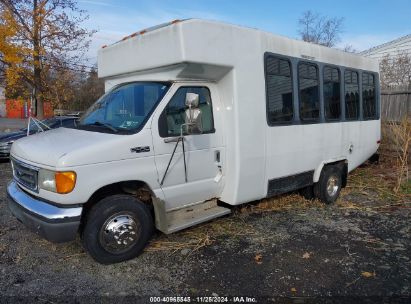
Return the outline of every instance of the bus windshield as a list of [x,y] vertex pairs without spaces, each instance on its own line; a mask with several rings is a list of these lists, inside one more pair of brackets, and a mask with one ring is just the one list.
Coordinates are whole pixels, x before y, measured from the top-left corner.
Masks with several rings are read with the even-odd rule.
[[78,128],[86,129],[91,131],[115,133],[136,133],[142,128],[159,102],[170,87],[170,83],[156,82],[135,82],[124,84],[116,87],[104,95],[89,108],[80,120],[78,124]]

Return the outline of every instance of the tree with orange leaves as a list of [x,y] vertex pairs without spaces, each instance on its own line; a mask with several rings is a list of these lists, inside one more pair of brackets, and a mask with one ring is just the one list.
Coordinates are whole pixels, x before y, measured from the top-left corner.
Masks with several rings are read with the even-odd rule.
[[33,92],[36,99],[36,114],[41,119],[43,115],[43,100],[55,98],[55,92],[49,82],[50,74],[56,75],[60,72],[75,67],[84,61],[84,56],[89,47],[91,35],[95,32],[79,27],[88,17],[84,11],[79,9],[74,0],[0,0],[0,63],[6,80],[7,90],[14,93],[18,92],[23,97],[27,97]]

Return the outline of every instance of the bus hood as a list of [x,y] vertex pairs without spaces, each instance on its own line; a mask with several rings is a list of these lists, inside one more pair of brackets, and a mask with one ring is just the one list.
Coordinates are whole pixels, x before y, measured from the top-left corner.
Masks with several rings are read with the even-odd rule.
[[[136,157],[136,154],[130,152],[131,145],[136,143],[135,135],[121,135],[95,132],[76,129],[64,128],[59,128],[44,132],[38,133],[34,135],[23,138],[17,141],[12,145],[11,156],[23,160],[27,160],[29,163],[42,165],[59,169],[64,168],[119,160]],[[151,133],[143,129],[139,134],[139,138],[146,138],[143,144],[147,146],[151,146]]]

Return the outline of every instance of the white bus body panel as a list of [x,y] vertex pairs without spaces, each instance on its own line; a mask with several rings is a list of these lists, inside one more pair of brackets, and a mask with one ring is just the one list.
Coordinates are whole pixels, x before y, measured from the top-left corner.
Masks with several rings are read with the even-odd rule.
[[[234,205],[266,197],[269,180],[313,170],[313,181],[317,181],[323,164],[337,160],[347,159],[350,171],[370,157],[377,149],[380,136],[379,121],[363,121],[332,123],[308,124],[268,127],[266,116],[266,100],[264,70],[264,56],[266,52],[370,71],[378,72],[378,62],[368,58],[247,28],[209,21],[191,19],[164,27],[126,40],[99,50],[99,76],[106,78],[107,90],[118,83],[134,80],[180,80],[201,79],[215,81],[221,100],[221,113],[224,118],[224,141],[226,146],[225,185],[220,196],[220,200]],[[354,145],[353,152],[349,153],[350,144]]]

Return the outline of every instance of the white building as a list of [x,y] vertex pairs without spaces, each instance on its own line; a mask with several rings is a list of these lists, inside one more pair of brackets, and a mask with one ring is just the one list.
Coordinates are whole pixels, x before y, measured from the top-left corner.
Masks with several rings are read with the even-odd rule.
[[[400,79],[403,81],[411,76],[411,70],[399,69],[393,69],[394,73],[399,70],[399,77],[395,76],[388,76],[384,80],[384,71],[381,71],[381,75],[383,79],[383,85],[395,88],[392,92],[384,92],[381,97],[381,115],[385,120],[392,121],[400,121],[405,116],[410,115],[411,111],[411,102],[409,90],[411,87],[409,83],[407,88],[401,86],[405,83],[397,81]],[[381,61],[386,55],[393,59],[399,56],[407,55],[411,59],[411,34],[407,35],[361,52],[360,55],[377,59]],[[401,65],[401,63],[394,61],[390,64]]]
[[374,47],[364,51],[360,52],[360,55],[373,58],[380,60],[387,55],[391,56],[395,56],[401,54],[407,54],[411,56],[411,34],[404,36],[383,44]]

